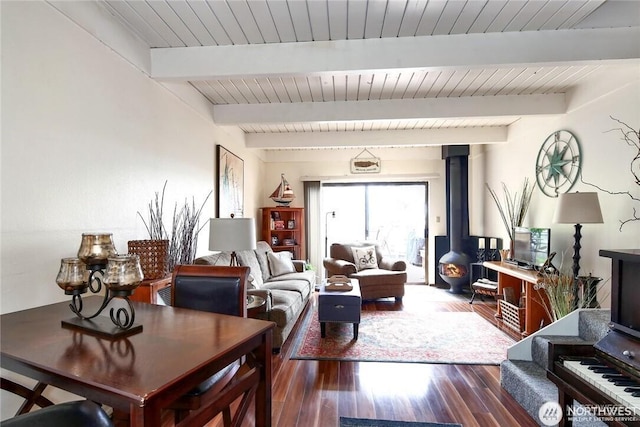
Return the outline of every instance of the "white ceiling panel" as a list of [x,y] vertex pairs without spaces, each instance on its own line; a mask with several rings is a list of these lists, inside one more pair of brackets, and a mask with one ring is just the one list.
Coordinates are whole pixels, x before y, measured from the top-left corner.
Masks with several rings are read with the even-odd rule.
[[205,1],[194,1],[188,3],[190,7],[202,25],[210,35],[213,40],[210,44],[203,44],[206,45],[228,45],[232,44],[229,36],[212,10]]
[[[387,0],[370,0],[367,4],[367,9],[364,16],[365,20],[365,27],[364,38],[375,38],[381,36],[384,23],[387,5]],[[361,20],[364,15],[361,14],[359,16]]]
[[[617,0],[453,0],[95,0],[127,28],[149,46],[154,70],[160,66],[158,51],[181,53],[169,57],[182,68],[173,74],[152,71],[153,78],[168,78],[189,83],[213,104],[214,117],[228,116],[218,108],[233,106],[252,118],[252,106],[292,106],[277,122],[241,122],[242,113],[234,124],[248,134],[342,132],[483,128],[505,127],[517,121],[520,116],[478,117],[474,112],[466,117],[415,117],[361,120],[341,120],[330,113],[357,102],[357,108],[381,116],[377,103],[431,100],[428,106],[440,116],[451,107],[450,100],[458,100],[454,111],[460,115],[475,98],[551,96],[564,94],[596,70],[611,63],[637,63],[640,59],[640,2]],[[291,120],[300,108],[321,112],[308,121]],[[191,65],[194,57],[211,71],[198,70]],[[394,114],[412,109],[393,104]],[[212,48],[217,50],[189,50],[189,56],[178,49]],[[310,107],[331,102],[329,109]],[[518,103],[523,113],[527,110],[523,103]]]
[[307,3],[308,16],[311,24],[312,35],[314,41],[325,40],[331,40],[327,2],[323,1],[313,1]]
[[451,33],[463,10],[465,6],[466,2],[462,1],[457,2],[446,2],[445,7],[442,12],[438,19],[435,27],[432,33],[434,35],[446,35]]
[[[272,16],[272,13],[266,0],[256,1],[248,4],[247,6],[250,11],[251,17],[255,22],[255,23],[265,43],[277,43],[282,41],[279,34]],[[274,4],[283,4],[283,2],[274,2]],[[292,32],[293,28],[289,26],[288,30]],[[283,25],[283,29],[287,30],[287,26]]]

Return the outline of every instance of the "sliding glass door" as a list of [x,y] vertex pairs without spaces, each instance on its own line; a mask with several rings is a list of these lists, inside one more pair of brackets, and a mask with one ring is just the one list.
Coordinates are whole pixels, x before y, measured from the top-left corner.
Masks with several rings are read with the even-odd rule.
[[341,242],[365,240],[376,241],[381,247],[384,254],[396,258],[406,259],[409,264],[421,265],[420,250],[424,247],[427,219],[427,183],[360,183],[356,184],[322,184],[322,204],[324,212],[326,247],[333,242]]

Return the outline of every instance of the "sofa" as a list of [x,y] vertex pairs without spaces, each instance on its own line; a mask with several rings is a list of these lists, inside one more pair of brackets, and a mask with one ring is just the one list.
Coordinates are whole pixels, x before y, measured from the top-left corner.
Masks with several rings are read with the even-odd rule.
[[[263,297],[267,303],[256,317],[260,319],[274,322],[276,326],[273,333],[273,351],[277,353],[289,335],[306,306],[315,288],[316,279],[315,271],[306,270],[306,262],[299,260],[292,260],[290,252],[273,252],[271,247],[265,241],[258,241],[255,250],[236,251],[239,264],[250,268],[248,295],[257,295]],[[222,252],[216,254],[199,257],[194,262],[195,264],[214,265],[230,265],[230,252]]]
[[330,247],[329,258],[325,258],[323,263],[328,276],[337,275],[344,275],[348,277],[358,279],[363,300],[369,300],[395,296],[396,301],[401,301],[405,293],[405,284],[407,280],[406,265],[405,261],[384,257],[377,243],[364,241],[351,243],[333,243]]

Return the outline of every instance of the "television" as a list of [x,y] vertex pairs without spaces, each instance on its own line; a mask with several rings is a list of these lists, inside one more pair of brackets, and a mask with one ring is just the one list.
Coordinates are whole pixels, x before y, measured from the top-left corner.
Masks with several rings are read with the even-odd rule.
[[513,252],[511,255],[512,260],[516,261],[520,265],[530,268],[541,268],[550,255],[550,238],[551,230],[548,228],[539,228],[517,227],[514,229]]

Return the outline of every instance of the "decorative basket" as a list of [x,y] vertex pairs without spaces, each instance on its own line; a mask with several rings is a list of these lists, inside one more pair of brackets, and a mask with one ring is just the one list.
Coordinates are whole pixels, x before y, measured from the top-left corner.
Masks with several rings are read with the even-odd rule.
[[501,312],[502,319],[505,325],[510,328],[520,333],[524,331],[525,315],[525,308],[521,308],[508,302],[504,300],[498,300]]
[[145,280],[151,280],[161,278],[165,276],[167,272],[168,240],[132,240],[128,242],[128,252],[131,254],[137,254],[140,259],[140,263]]

